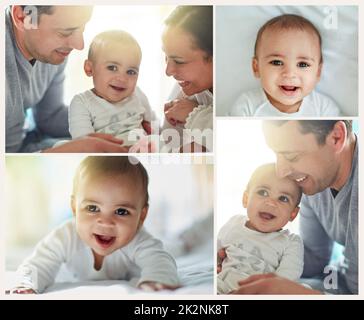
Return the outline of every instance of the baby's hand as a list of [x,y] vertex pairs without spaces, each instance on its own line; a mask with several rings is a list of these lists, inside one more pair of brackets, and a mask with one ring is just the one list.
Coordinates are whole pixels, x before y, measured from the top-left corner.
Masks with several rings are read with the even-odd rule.
[[22,287],[18,287],[11,290],[12,295],[13,294],[36,294],[36,293],[33,289],[29,288]]
[[226,256],[225,248],[222,248],[218,250],[217,259],[217,273],[220,273],[222,270],[222,264],[223,260],[227,257]]
[[152,131],[151,127],[151,123],[149,121],[145,121],[145,119],[142,123],[143,129],[146,131],[147,135],[151,135],[151,131]]
[[172,286],[163,284],[158,282],[147,281],[142,283],[138,285],[138,287],[143,290],[148,291],[153,291],[166,290],[164,289],[170,290],[174,290],[178,288],[177,286]]
[[167,104],[165,104],[164,113],[165,111],[165,116],[168,122],[175,126],[177,124],[183,124],[185,123],[188,116],[190,114],[194,108],[198,106],[197,102],[186,99],[177,100],[177,99]]

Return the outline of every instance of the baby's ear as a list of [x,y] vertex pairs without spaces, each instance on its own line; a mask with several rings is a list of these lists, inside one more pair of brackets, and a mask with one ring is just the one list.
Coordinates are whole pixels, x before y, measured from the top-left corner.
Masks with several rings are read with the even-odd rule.
[[252,62],[252,69],[255,77],[258,78],[260,77],[259,68],[259,66],[258,61],[256,57],[253,57]]
[[146,218],[148,212],[149,206],[147,205],[145,206],[144,206],[141,212],[140,219],[139,218],[138,228],[142,226],[143,223]]
[[75,199],[74,195],[71,195],[70,201],[71,209],[74,217],[75,215],[76,217],[76,208]]
[[317,83],[320,79],[321,77],[321,73],[323,64],[322,61],[319,65],[319,66],[317,74]]
[[247,208],[248,204],[248,197],[249,195],[247,191],[245,190],[244,192],[242,201],[244,209],[245,208]]
[[92,61],[87,59],[86,61],[85,59],[84,66],[84,70],[87,76],[91,77],[93,74],[93,68]]
[[290,216],[290,220],[288,220],[292,222],[296,217],[300,209],[298,206],[292,211],[292,212]]

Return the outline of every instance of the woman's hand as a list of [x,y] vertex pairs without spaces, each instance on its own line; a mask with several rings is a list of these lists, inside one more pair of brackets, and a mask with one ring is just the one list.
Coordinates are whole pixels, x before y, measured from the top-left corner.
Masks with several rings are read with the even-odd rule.
[[164,109],[165,116],[167,120],[171,125],[175,126],[180,123],[181,124],[185,124],[187,118],[194,108],[198,106],[198,104],[196,101],[192,101],[187,99],[181,99],[179,100],[177,99],[165,104]]

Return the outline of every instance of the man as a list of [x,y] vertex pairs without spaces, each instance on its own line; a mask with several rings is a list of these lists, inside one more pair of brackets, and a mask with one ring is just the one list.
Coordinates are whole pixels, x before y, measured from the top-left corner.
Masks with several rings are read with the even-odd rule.
[[[352,131],[351,121],[322,120],[279,121],[264,121],[263,130],[267,144],[276,153],[276,167],[278,176],[291,178],[301,187],[305,195],[302,199],[300,214],[300,234],[305,245],[304,268],[303,278],[320,278],[319,292],[273,274],[255,275],[243,281],[239,282],[240,286],[234,293],[239,294],[319,294],[323,291],[338,294],[358,294],[358,151],[357,138]],[[334,241],[344,246],[344,260],[335,271],[329,266]]]
[[[6,152],[32,152],[42,150],[46,152],[125,152],[124,148],[120,147],[121,141],[108,135],[96,134],[77,140],[68,142],[56,148],[52,148],[56,138],[68,137],[68,109],[63,103],[63,93],[64,71],[66,64],[66,59],[73,49],[82,50],[84,46],[83,31],[92,14],[92,7],[84,6],[14,6],[7,9],[6,14]],[[30,109],[33,114],[37,130],[27,131],[25,122],[26,116]]]

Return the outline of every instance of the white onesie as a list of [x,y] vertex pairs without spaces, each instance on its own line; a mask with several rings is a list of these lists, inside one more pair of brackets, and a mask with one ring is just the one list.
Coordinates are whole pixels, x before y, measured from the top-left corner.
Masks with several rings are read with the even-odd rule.
[[39,293],[43,292],[46,288],[53,284],[60,267],[64,264],[73,277],[79,280],[131,280],[131,285],[137,285],[145,281],[157,282],[168,285],[174,286],[178,285],[178,280],[176,266],[174,259],[164,250],[161,241],[154,238],[142,227],[137,233],[131,242],[105,257],[102,266],[100,270],[94,270],[94,257],[91,248],[86,245],[78,236],[74,219],[68,221],[53,231],[39,243],[31,256],[24,261],[17,271],[19,280],[15,287],[22,287],[31,288]]
[[71,102],[69,114],[69,125],[71,136],[74,139],[96,132],[111,134],[116,137],[124,141],[123,146],[129,146],[135,144],[145,133],[142,124],[143,120],[150,122],[156,118],[144,93],[136,86],[134,93],[130,96],[117,103],[111,103],[95,95],[92,90],[88,90],[75,96]]
[[260,274],[273,272],[283,277],[293,280],[299,279],[303,270],[303,243],[299,236],[295,234],[291,234],[288,230],[284,230],[268,233],[264,233],[249,229],[245,225],[247,221],[247,217],[242,215],[235,215],[220,230],[218,236],[218,250],[225,247],[226,257],[223,261],[222,270],[218,275],[217,280],[217,291],[221,294],[226,294],[238,287],[238,281],[244,279],[253,274]]
[[230,110],[228,115],[233,116],[254,116],[258,117],[262,116],[297,117],[303,117],[308,116],[312,117],[317,116],[341,116],[340,110],[333,100],[322,94],[315,91],[313,91],[303,99],[302,103],[298,111],[294,113],[287,113],[281,112],[271,104],[262,88],[258,88],[247,92],[240,95]]

